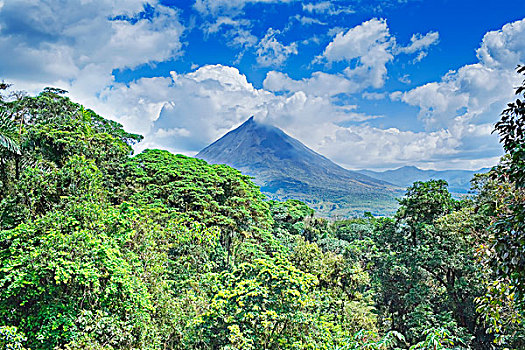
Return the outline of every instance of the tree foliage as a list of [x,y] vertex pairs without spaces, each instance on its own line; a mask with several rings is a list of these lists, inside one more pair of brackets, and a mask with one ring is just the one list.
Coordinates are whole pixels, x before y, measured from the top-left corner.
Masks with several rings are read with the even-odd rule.
[[[502,188],[499,195],[501,201],[494,213],[495,219],[493,227],[495,255],[493,261],[493,266],[501,277],[509,278],[511,285],[515,287],[515,291],[522,300],[525,296],[525,102],[518,97],[514,102],[508,104],[507,108],[502,112],[501,119],[495,126],[495,130],[500,136],[500,140],[506,153],[501,164],[492,172]],[[516,94],[523,97],[525,90],[525,79],[521,86],[517,88]],[[517,72],[525,76],[525,66],[518,66]],[[505,188],[506,183],[511,184],[514,188]]]
[[354,349],[490,349],[503,346],[523,348],[523,221],[523,104],[519,99],[508,107],[496,127],[508,155],[490,176],[477,176],[474,197],[456,201],[442,180],[415,183],[408,189],[394,218],[376,218],[371,215],[332,222],[319,217],[305,204],[297,200],[267,201],[249,178],[233,168],[159,150],[146,150],[134,156],[132,145],[143,137],[126,132],[120,124],[106,119],[67,98],[64,90],[47,88],[37,96],[0,97],[0,347],[8,349]]

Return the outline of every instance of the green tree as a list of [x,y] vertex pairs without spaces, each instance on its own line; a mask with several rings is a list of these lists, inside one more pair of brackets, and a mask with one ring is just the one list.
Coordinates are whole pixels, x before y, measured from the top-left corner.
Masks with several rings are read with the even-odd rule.
[[[502,112],[501,119],[496,125],[495,130],[500,136],[500,140],[506,153],[499,166],[494,169],[495,177],[502,183],[508,182],[515,188],[502,193],[501,205],[496,208],[495,215],[495,221],[493,225],[493,245],[495,253],[493,260],[493,266],[500,277],[509,279],[519,298],[525,298],[525,102],[518,98],[513,102],[508,104],[507,108]],[[525,92],[525,79],[521,86],[517,88],[516,94],[522,96]],[[518,73],[525,75],[525,66],[517,66]]]
[[[478,298],[478,311],[482,313],[490,331],[495,334],[497,343],[503,346],[518,349],[525,347],[525,326],[523,322],[525,315],[525,200],[525,106],[522,99],[518,98],[513,102],[509,103],[506,109],[502,112],[500,121],[496,123],[495,130],[500,136],[500,140],[506,153],[498,165],[491,170],[490,176],[476,179],[478,192],[477,201],[479,207],[490,221],[489,235],[481,252],[487,272],[485,295]],[[525,80],[515,94],[523,96],[525,89]],[[518,66],[517,73],[525,75],[525,67]]]
[[312,275],[301,271],[293,266],[287,261],[280,258],[262,260],[257,259],[250,263],[241,264],[231,272],[224,273],[219,276],[209,310],[198,319],[195,325],[195,347],[209,349],[223,348],[244,349],[281,349],[294,348],[298,349],[321,348],[330,344],[334,345],[343,339],[344,332],[326,319],[322,314],[317,314],[313,292],[318,280]]
[[202,160],[179,155],[174,155],[166,151],[154,150],[147,150],[132,158],[126,163],[120,176],[123,180],[118,192],[120,200],[127,200],[137,203],[162,205],[181,213],[204,224],[208,227],[218,227],[221,231],[223,245],[234,262],[240,242],[251,241],[262,244],[265,239],[265,231],[271,227],[272,219],[269,213],[267,204],[263,201],[263,197],[259,190],[252,182],[249,177],[242,175],[239,171],[224,165],[211,165]]
[[412,186],[408,188],[404,197],[399,201],[400,207],[397,212],[396,217],[400,224],[405,226],[406,230],[410,235],[412,242],[414,246],[418,244],[418,236],[424,231],[425,227],[432,224],[439,217],[451,212],[455,206],[455,202],[452,198],[447,188],[448,184],[443,180],[432,180],[425,182],[415,182]]
[[449,328],[457,337],[472,338],[472,345],[479,349],[490,348],[493,337],[486,334],[486,329],[476,312],[475,298],[483,294],[482,282],[484,275],[476,257],[477,250],[484,237],[482,232],[487,221],[466,202],[460,203],[451,198],[444,181],[432,180],[428,182],[417,182],[408,189],[394,220],[386,218],[379,219],[369,218],[368,228],[365,221],[349,222],[336,229],[336,234],[350,242],[346,249],[349,257],[359,260],[371,276],[373,288],[377,291],[375,298],[381,327],[397,330],[405,335],[408,342],[413,344],[421,341],[425,330],[440,327]]

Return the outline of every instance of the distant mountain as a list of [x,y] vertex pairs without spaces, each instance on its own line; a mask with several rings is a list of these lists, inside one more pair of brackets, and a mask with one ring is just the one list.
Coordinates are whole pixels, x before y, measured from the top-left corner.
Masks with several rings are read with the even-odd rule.
[[449,185],[449,191],[457,195],[466,194],[470,187],[470,181],[475,173],[484,173],[489,171],[489,168],[485,168],[474,171],[466,170],[423,170],[413,166],[405,166],[397,169],[379,172],[368,170],[360,170],[359,173],[381,180],[391,183],[404,188],[411,186],[416,181],[427,181],[431,179],[442,179],[447,181]]
[[370,211],[374,214],[383,215],[392,214],[397,206],[396,198],[402,194],[399,188],[387,182],[342,168],[323,156],[310,149],[278,128],[258,122],[252,117],[235,130],[231,131],[198,153],[196,157],[215,164],[226,164],[238,169],[245,174],[253,176],[255,182],[268,197],[281,200],[290,199],[298,199],[306,202],[324,216],[347,216],[361,214],[365,211]]

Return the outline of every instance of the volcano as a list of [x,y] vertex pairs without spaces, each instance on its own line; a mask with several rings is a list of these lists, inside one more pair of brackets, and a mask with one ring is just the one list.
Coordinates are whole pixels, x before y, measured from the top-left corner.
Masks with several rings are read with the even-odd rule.
[[271,199],[279,200],[296,199],[303,201],[315,209],[318,215],[328,217],[346,217],[360,215],[367,211],[377,215],[391,215],[398,205],[395,198],[401,196],[400,188],[387,182],[353,171],[347,170],[309,148],[277,127],[256,121],[252,116],[237,128],[229,132],[199,152],[196,157],[213,164],[227,164],[254,178],[254,182],[261,187],[261,191]]

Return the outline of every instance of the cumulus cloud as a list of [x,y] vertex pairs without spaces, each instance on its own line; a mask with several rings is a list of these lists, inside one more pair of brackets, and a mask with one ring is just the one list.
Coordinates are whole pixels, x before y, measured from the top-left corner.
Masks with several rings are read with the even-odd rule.
[[[303,115],[300,122],[315,124],[318,114],[331,114],[333,118],[340,121],[355,119],[358,114],[341,107],[335,106],[323,98],[310,98],[302,91],[286,96],[278,96],[264,89],[256,89],[236,68],[219,65],[209,65],[187,74],[180,74],[172,73],[172,82],[170,86],[170,98],[166,101],[158,119],[153,122],[151,129],[152,139],[173,149],[189,152],[196,152],[235,126],[241,123],[251,115],[262,121],[266,121],[286,128],[299,121],[295,119],[299,114]],[[173,128],[190,130],[190,135],[186,138],[182,137],[174,138],[161,138],[158,130],[168,130]]]
[[[382,164],[398,165],[416,161],[430,161],[459,153],[456,149],[461,143],[446,130],[441,130],[431,133],[403,131],[396,128],[382,129],[372,127],[365,125],[345,127],[334,125],[327,125],[323,139],[318,148],[320,152],[330,155],[337,162],[351,168],[373,166],[378,163],[378,159],[383,159]],[[358,135],[359,139],[352,137],[348,138],[348,135]]]
[[[298,80],[293,80],[283,73],[269,72],[264,82],[264,87],[274,92],[281,91],[289,92],[304,91],[310,95],[323,96],[333,96],[341,93],[352,94],[370,87],[378,89],[384,85],[387,74],[387,64],[393,60],[396,54],[403,53],[408,54],[422,52],[437,41],[439,35],[435,31],[423,36],[418,34],[413,36],[409,46],[397,48],[395,38],[390,34],[389,29],[385,20],[375,18],[347,30],[339,30],[332,41],[327,45],[322,55],[317,58],[318,62],[324,60],[328,63],[335,62],[345,62],[348,66],[340,73],[330,74],[318,71],[313,73],[311,77]],[[315,11],[325,7],[325,3],[318,3]]]
[[[386,98],[387,94],[380,92],[362,92],[361,84],[343,73],[314,72],[310,78],[295,80],[282,72],[270,71],[260,89],[254,87],[236,68],[218,65],[202,67],[191,73],[175,74],[160,81],[145,79],[109,90],[103,95],[110,105],[124,104],[125,97],[134,99],[141,95],[141,109],[126,111],[126,115],[147,116],[148,130],[145,147],[162,147],[192,155],[228,131],[239,125],[251,115],[280,127],[312,148],[348,168],[361,168],[377,166],[392,167],[410,163],[429,168],[455,167],[460,168],[477,168],[495,163],[500,152],[496,137],[490,133],[502,107],[513,96],[513,86],[517,85],[514,66],[525,58],[520,39],[524,33],[523,20],[503,27],[500,31],[487,33],[477,51],[480,62],[450,72],[437,82],[432,82],[404,92],[398,91],[390,94],[390,99],[420,108],[419,118],[425,125],[423,132],[373,126],[369,121],[383,116],[362,113],[356,105],[342,105],[336,96],[350,92],[359,93],[362,98],[372,100]],[[332,51],[333,59],[353,57],[352,53]]]
[[434,82],[423,85],[401,94],[396,94],[392,97],[406,103],[420,108],[419,117],[424,121],[428,128],[445,127],[461,122],[480,123],[494,121],[502,107],[512,98],[514,87],[518,84],[519,80],[514,70],[517,64],[525,61],[525,45],[522,39],[525,35],[525,19],[504,26],[501,30],[489,32],[485,35],[480,46],[477,51],[479,62],[461,67],[456,71],[450,71],[438,82]]
[[182,46],[180,40],[184,27],[179,23],[177,12],[170,8],[158,5],[147,19],[138,15],[144,10],[142,1],[84,1],[80,0],[64,2],[59,0],[45,1],[14,0],[5,4],[0,11],[0,50],[1,54],[0,75],[9,76],[10,80],[21,86],[38,89],[45,85],[57,85],[78,93],[77,97],[86,97],[95,95],[112,82],[112,71],[116,69],[134,68],[142,64],[164,61],[180,54]]
[[233,33],[231,33],[231,37],[233,38],[232,43],[234,45],[244,47],[252,47],[258,42],[258,38],[252,34],[247,30],[242,29],[238,29],[240,30],[237,30]]
[[339,32],[333,40],[326,48],[322,56],[329,61],[347,61],[367,55],[375,49],[380,52],[387,53],[388,46],[390,46],[390,36],[386,21],[387,20],[374,18],[352,28],[345,32]]
[[446,129],[456,139],[462,141],[463,153],[460,157],[483,158],[483,152],[487,155],[494,157],[500,152],[500,148],[495,137],[490,135],[494,123],[507,102],[513,98],[515,86],[519,84],[519,78],[515,72],[516,65],[525,61],[525,45],[522,39],[525,35],[525,19],[505,25],[501,30],[488,32],[484,37],[480,46],[477,51],[479,62],[461,67],[456,71],[450,71],[439,81],[426,84],[405,92],[395,92],[390,95],[391,99],[398,100],[419,108],[419,118],[424,122],[427,131]]
[[366,120],[379,117],[366,115],[355,111],[355,106],[339,106],[322,97],[310,96],[301,91],[286,95],[277,95],[265,89],[256,89],[236,68],[220,65],[206,65],[193,72],[182,74],[172,73],[172,77],[162,78],[143,78],[129,84],[116,84],[105,90],[99,97],[106,107],[103,111],[128,125],[133,125],[147,136],[145,141],[140,147],[160,147],[187,154],[193,154],[234,127],[246,120],[249,116],[254,115],[257,119],[271,123],[286,129],[301,129],[300,125],[310,125],[314,128],[319,125],[321,116],[330,116],[331,123]]
[[293,42],[288,45],[283,44],[277,40],[276,36],[280,34],[280,31],[269,28],[265,36],[261,39],[257,45],[256,56],[257,63],[261,66],[266,67],[272,66],[277,67],[282,65],[287,60],[290,55],[298,53],[297,47],[297,43]]
[[[336,68],[329,73],[319,71],[297,81],[285,73],[273,70],[268,73],[261,88],[255,88],[237,68],[221,65],[193,66],[191,73],[172,72],[170,76],[142,78],[126,83],[114,82],[112,72],[116,69],[131,68],[171,59],[181,54],[184,28],[179,22],[177,11],[151,2],[153,10],[144,16],[142,1],[45,1],[13,0],[5,3],[0,0],[0,73],[22,87],[39,89],[45,85],[56,85],[70,90],[74,99],[91,107],[101,114],[119,120],[131,131],[146,134],[145,142],[140,147],[160,147],[191,155],[252,116],[280,127],[309,146],[348,168],[361,168],[381,165],[385,167],[402,165],[407,162],[439,168],[455,159],[457,167],[477,167],[490,165],[500,153],[497,138],[489,133],[502,107],[513,95],[513,87],[519,83],[514,72],[515,64],[525,61],[525,20],[508,24],[500,30],[487,33],[477,51],[478,62],[451,71],[441,79],[409,90],[390,93],[374,90],[383,86],[389,65],[397,55],[405,54],[420,57],[438,42],[439,36],[436,32],[414,35],[407,45],[398,45],[385,20],[371,19],[353,28],[337,29],[334,38],[322,52],[321,61]],[[258,63],[263,66],[281,66],[292,55],[297,54],[297,43],[284,43],[278,40],[280,32],[270,29],[260,41],[249,30],[249,24],[229,14],[243,8],[248,3],[278,1],[274,0],[197,0],[194,8],[212,16],[209,33],[230,29],[243,35],[231,35],[232,45],[257,49]],[[378,100],[388,97],[392,100],[417,107],[424,130],[414,131],[380,127],[383,117],[388,111],[365,113],[357,106],[359,99]],[[329,13],[330,1],[302,6],[308,13]]]
[[345,74],[350,78],[363,81],[364,84],[377,88],[382,87],[387,73],[386,64],[394,59],[391,49],[393,42],[386,21],[381,19],[374,18],[344,32],[339,32],[325,50],[322,57],[329,62],[337,61],[356,62],[356,66],[352,68],[350,66],[345,69]]
[[[146,132],[146,140],[140,147],[160,147],[190,155],[194,154],[253,115],[260,121],[267,122],[282,128],[312,148],[348,168],[362,168],[379,164],[396,166],[411,161],[433,161],[437,166],[452,156],[461,155],[461,137],[445,128],[429,132],[404,131],[394,128],[384,129],[367,125],[368,120],[381,118],[381,115],[370,115],[359,112],[356,105],[341,105],[321,96],[300,90],[284,95],[272,93],[269,88],[257,89],[236,68],[219,65],[206,65],[191,73],[181,74],[173,73],[170,78],[143,78],[127,85],[119,84],[104,92],[101,97],[109,106],[127,106],[123,109],[115,108],[112,113],[134,125],[142,123],[141,130]],[[464,134],[472,135],[485,134],[487,130],[466,130]],[[129,103],[135,100],[139,103]]]
[[361,96],[365,99],[368,100],[381,100],[386,98],[386,93],[368,92],[363,92]]
[[393,61],[395,56],[401,54],[417,54],[414,62],[420,61],[427,53],[428,48],[438,42],[439,36],[438,32],[430,32],[425,35],[414,34],[409,45],[405,46],[398,46],[395,38],[390,32],[386,20],[374,18],[347,30],[338,29],[334,38],[326,47],[322,55],[316,58],[316,62],[324,61],[329,64],[333,62],[344,62],[348,65],[344,70],[345,75],[351,80],[360,82],[361,90],[368,87],[381,88],[384,84],[388,74],[387,65]]
[[525,19],[515,22],[504,25],[501,30],[488,32],[483,38],[481,47],[477,51],[477,56],[481,63],[486,67],[503,69],[514,68],[517,62],[525,62],[525,41],[522,39],[525,32]]
[[128,102],[139,99],[140,110],[113,110],[117,118],[133,125],[140,125],[140,130],[148,136],[141,147],[160,147],[187,154],[195,153],[208,143],[224,133],[232,127],[251,115],[264,116],[265,105],[271,94],[265,91],[255,89],[236,68],[217,65],[211,66],[207,65],[187,74],[179,74],[172,72],[171,77],[161,78],[143,78],[127,85],[119,84],[105,91],[102,97],[107,105],[115,106],[122,105],[132,106],[137,104]]
[[[356,106],[342,106],[333,96],[350,91],[360,92],[360,87],[345,75],[316,72],[309,78],[294,80],[284,73],[273,71],[269,72],[260,90],[255,88],[234,68],[212,66],[177,78],[182,79],[184,88],[173,92],[173,96],[184,94],[185,104],[170,104],[170,108],[163,108],[160,119],[153,123],[152,132],[164,133],[171,128],[175,134],[182,129],[201,135],[200,144],[194,144],[195,151],[238,125],[252,114],[283,128],[315,150],[349,168],[359,168],[381,164],[385,167],[402,165],[408,162],[426,167],[442,167],[474,168],[494,164],[501,151],[495,136],[490,133],[502,107],[513,95],[513,88],[518,82],[514,69],[517,63],[525,59],[525,50],[520,39],[525,33],[525,20],[504,26],[501,30],[487,33],[477,51],[479,62],[461,67],[445,75],[440,81],[428,83],[405,92],[398,91],[390,94],[390,98],[420,108],[419,117],[426,127],[422,132],[372,126],[368,120],[382,116],[362,114]],[[200,110],[198,119],[207,120],[194,131],[189,129],[190,123],[184,124],[184,107],[189,99],[192,112],[202,106],[212,114]],[[329,51],[334,60],[357,56],[345,51]],[[385,97],[384,93],[365,92],[360,95],[366,99],[379,99]],[[357,45],[353,48],[361,54],[368,51]],[[219,122],[209,121],[209,114],[216,116]],[[389,37],[384,34],[379,43],[385,43]],[[183,144],[170,144],[174,148],[182,148]],[[169,139],[184,140],[184,135]],[[384,27],[374,33],[386,33]],[[413,40],[410,45],[416,45],[417,40]]]
[[429,83],[401,94],[395,94],[392,98],[396,98],[408,104],[419,108],[419,117],[424,123],[427,130],[434,130],[440,128],[445,128],[455,135],[459,140],[471,135],[480,136],[486,135],[483,139],[494,149],[500,149],[495,138],[489,136],[495,122],[504,106],[513,97],[513,87],[517,82],[515,73],[513,69],[505,70],[495,70],[478,63],[462,67],[457,71],[451,71],[439,82]]

